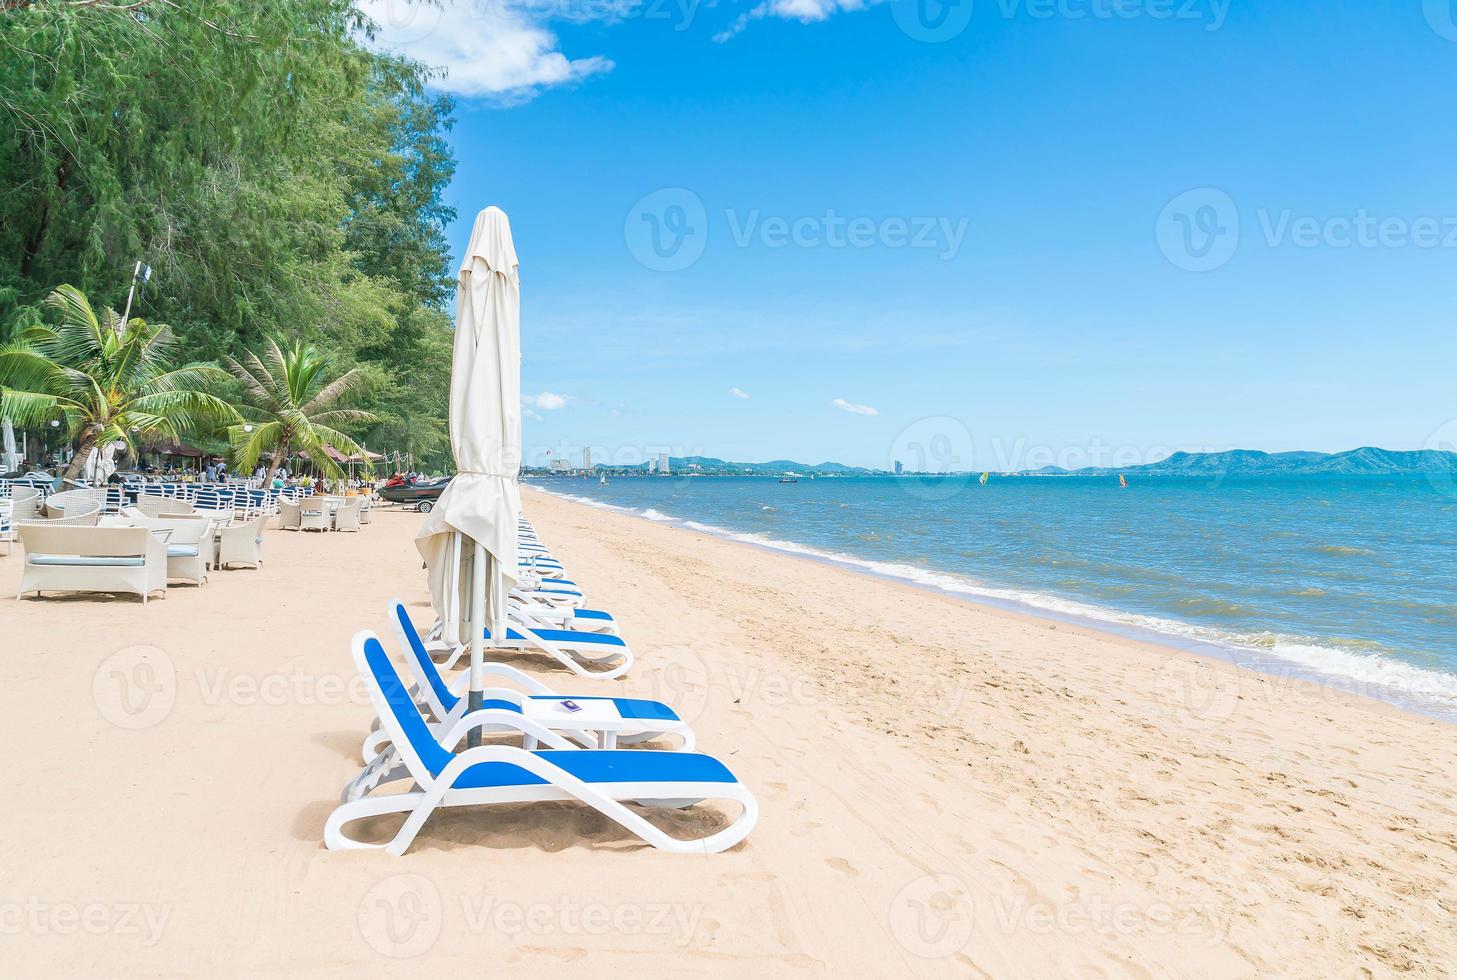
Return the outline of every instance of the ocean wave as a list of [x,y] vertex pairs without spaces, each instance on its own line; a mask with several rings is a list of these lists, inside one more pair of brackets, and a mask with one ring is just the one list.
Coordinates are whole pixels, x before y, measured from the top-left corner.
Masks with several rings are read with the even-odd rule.
[[[667,515],[650,508],[641,510],[544,489],[544,493],[660,522],[670,522],[700,532],[788,554],[799,556],[1001,607],[1132,634],[1155,634],[1147,638],[1223,651],[1225,660],[1273,673],[1283,663],[1343,689],[1418,710],[1434,710],[1457,721],[1457,674],[1420,667],[1379,652],[1356,652],[1298,637],[1267,633],[1238,633],[1162,617],[1128,612],[1047,593],[990,585],[960,574],[902,562],[867,559],[754,532],[746,532]],[[1256,655],[1260,662],[1252,664],[1243,655]]]

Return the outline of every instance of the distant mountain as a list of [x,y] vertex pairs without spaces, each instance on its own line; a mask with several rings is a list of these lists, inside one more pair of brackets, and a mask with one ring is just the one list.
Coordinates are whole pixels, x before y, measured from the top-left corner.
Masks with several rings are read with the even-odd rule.
[[1213,477],[1220,476],[1408,475],[1430,473],[1457,473],[1457,453],[1438,450],[1394,451],[1369,447],[1338,453],[1298,452],[1270,453],[1252,450],[1236,450],[1214,453],[1177,452],[1158,462],[1119,468],[1091,467],[1073,470],[1053,466],[1026,472],[1026,476],[1099,476],[1112,475]]

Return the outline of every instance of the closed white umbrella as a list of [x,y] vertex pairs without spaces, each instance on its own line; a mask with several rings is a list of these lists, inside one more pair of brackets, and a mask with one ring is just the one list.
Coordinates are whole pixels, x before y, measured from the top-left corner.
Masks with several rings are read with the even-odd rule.
[[0,462],[0,470],[7,472],[18,469],[20,465],[21,456],[18,452],[11,418],[3,418],[3,462]]
[[444,641],[456,645],[463,627],[471,643],[469,708],[479,708],[483,683],[483,637],[488,591],[492,637],[505,636],[506,578],[514,584],[517,564],[517,526],[519,518],[520,410],[519,280],[517,259],[507,215],[495,206],[479,212],[459,273],[450,403],[449,432],[457,472],[417,534],[416,543],[428,567],[432,604],[442,620]]
[[118,440],[104,445],[93,446],[85,466],[84,475],[87,480],[94,485],[99,485],[105,483],[117,469],[115,458],[117,451],[125,447],[125,443]]

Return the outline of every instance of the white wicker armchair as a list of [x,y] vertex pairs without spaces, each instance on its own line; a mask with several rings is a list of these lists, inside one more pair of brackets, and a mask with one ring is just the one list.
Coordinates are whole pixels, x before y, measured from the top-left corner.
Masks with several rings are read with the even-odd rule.
[[49,519],[64,518],[73,518],[102,513],[106,502],[105,490],[75,489],[53,494],[46,498],[43,508],[44,516]]
[[262,564],[261,550],[263,539],[263,529],[268,517],[261,515],[248,521],[235,524],[222,528],[218,536],[216,567],[220,568],[235,564],[249,564],[260,568]]
[[10,499],[12,506],[12,520],[17,521],[26,520],[37,516],[43,501],[42,491],[38,488],[14,485],[10,487]]
[[330,515],[325,500],[316,498],[305,500],[299,504],[300,530],[327,531],[331,529]]
[[153,494],[142,493],[137,497],[136,508],[149,517],[156,517],[164,514],[191,513],[194,509],[192,504],[185,500]]
[[334,531],[359,531],[361,526],[361,498],[350,498],[339,506],[334,516]]
[[281,498],[277,501],[279,521],[279,527],[284,530],[300,530],[300,504]]

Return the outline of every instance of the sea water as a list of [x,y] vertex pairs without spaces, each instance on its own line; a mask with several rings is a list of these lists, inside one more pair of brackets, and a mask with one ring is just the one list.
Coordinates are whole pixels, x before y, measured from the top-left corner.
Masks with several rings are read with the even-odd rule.
[[821,478],[783,485],[773,478],[669,477],[613,478],[608,484],[571,478],[529,479],[528,485],[658,520],[831,562],[986,602],[1200,650],[1261,671],[1314,680],[1449,720],[1457,718],[1457,486],[1448,477],[1150,478],[1120,488],[1116,478],[993,478],[908,476]]

